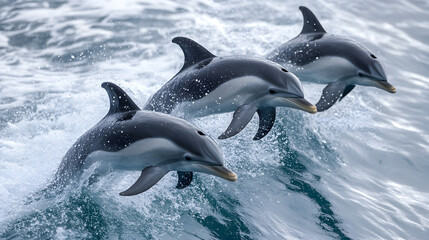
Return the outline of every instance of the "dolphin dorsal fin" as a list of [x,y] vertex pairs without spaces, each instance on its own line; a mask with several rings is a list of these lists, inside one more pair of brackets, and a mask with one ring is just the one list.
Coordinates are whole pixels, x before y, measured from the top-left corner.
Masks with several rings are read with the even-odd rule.
[[125,91],[118,86],[110,82],[105,82],[100,86],[106,90],[109,96],[110,103],[110,107],[109,111],[107,115],[116,113],[121,112],[126,112],[134,110],[141,110],[127,94]]
[[310,11],[307,7],[301,6],[299,8],[303,15],[304,21],[303,27],[301,33],[301,34],[314,33],[326,33],[326,32],[316,17],[311,10]]
[[196,42],[188,38],[184,37],[175,37],[172,41],[172,42],[177,44],[180,46],[184,53],[185,61],[184,59],[184,64],[181,70],[181,71],[197,63],[207,59],[215,57],[215,55],[214,55],[202,46]]

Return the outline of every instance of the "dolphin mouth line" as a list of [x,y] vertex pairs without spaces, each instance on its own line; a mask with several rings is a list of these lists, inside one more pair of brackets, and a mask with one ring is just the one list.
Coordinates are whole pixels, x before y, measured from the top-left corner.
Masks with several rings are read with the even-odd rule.
[[317,112],[317,107],[309,102],[304,98],[282,98],[289,102],[293,104],[296,108],[313,114]]
[[222,178],[226,180],[234,182],[235,181],[239,178],[237,176],[235,173],[228,169],[223,166],[216,166],[200,165],[211,174]]
[[390,93],[396,93],[396,88],[388,82],[387,81],[386,79],[377,78],[363,73],[359,73],[359,77],[362,77],[367,78],[375,82],[376,86],[377,87],[386,91]]
[[386,81],[376,81],[377,86],[382,89],[390,93],[396,93],[396,88],[392,85]]

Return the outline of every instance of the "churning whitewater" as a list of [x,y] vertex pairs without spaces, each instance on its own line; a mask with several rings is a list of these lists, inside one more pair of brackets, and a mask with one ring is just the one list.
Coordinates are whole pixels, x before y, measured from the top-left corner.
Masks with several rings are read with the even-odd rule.
[[[429,59],[429,4],[425,2],[383,1],[348,2],[338,1],[190,1],[186,2],[133,0],[82,1],[68,0],[47,1],[20,0],[0,2],[0,239],[321,239],[427,239],[429,235],[429,161],[429,116],[427,112],[429,84],[427,63]],[[110,109],[105,91],[99,86],[104,82],[111,82],[121,87],[142,109],[156,92],[182,69],[185,60],[183,51],[170,41],[182,35],[197,42],[217,56],[243,56],[262,59],[296,36],[303,29],[303,16],[299,8],[302,4],[311,10],[329,34],[358,42],[383,62],[385,74],[398,93],[390,94],[379,89],[358,86],[346,97],[323,112],[312,114],[295,109],[278,107],[272,129],[258,141],[252,140],[259,128],[259,118],[255,117],[235,136],[222,140],[216,138],[229,127],[235,109],[186,119],[213,139],[223,154],[224,166],[237,174],[237,181],[232,182],[202,173],[195,173],[189,187],[178,189],[178,172],[171,171],[148,190],[136,196],[125,197],[118,194],[129,188],[139,178],[141,171],[109,171],[97,176],[97,163],[84,168],[74,184],[65,184],[62,190],[53,196],[30,201],[34,194],[46,188],[52,181],[64,155],[83,134],[99,122]],[[316,105],[327,84],[302,80],[302,92],[308,102]],[[172,115],[183,115],[179,110]]]

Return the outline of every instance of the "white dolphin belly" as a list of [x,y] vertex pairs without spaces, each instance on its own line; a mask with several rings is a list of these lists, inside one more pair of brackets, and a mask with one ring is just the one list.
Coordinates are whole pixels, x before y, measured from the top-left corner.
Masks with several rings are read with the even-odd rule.
[[262,91],[260,89],[266,88],[268,92],[269,83],[260,78],[252,76],[244,76],[230,80],[222,84],[202,98],[195,101],[181,103],[174,109],[174,114],[196,117],[200,117],[209,115],[235,111],[239,106],[255,100],[259,97],[254,94]]
[[163,161],[176,158],[180,154],[185,152],[184,150],[169,140],[164,138],[150,138],[138,141],[119,151],[115,152],[111,152],[99,150],[91,153],[86,159],[84,164],[84,168],[87,168],[95,162],[100,162],[100,168],[109,168],[121,170],[140,171],[146,167],[151,166],[158,166]]
[[316,82],[314,83],[328,84],[337,80],[345,76],[350,75],[357,74],[357,67],[352,64],[351,62],[344,58],[327,56],[305,65],[300,67],[294,66],[293,69],[294,69],[293,73],[296,74],[301,81]]

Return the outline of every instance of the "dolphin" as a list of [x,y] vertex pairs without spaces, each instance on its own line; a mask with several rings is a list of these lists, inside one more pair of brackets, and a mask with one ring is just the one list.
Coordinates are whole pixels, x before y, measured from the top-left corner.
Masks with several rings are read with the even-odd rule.
[[[163,113],[141,110],[127,94],[119,87],[112,83],[106,82],[101,85],[108,93],[110,100],[110,109],[105,117],[77,140],[63,158],[52,185],[58,188],[68,183],[81,174],[82,170],[96,163],[100,169],[107,169],[133,171],[141,171],[141,175],[131,187],[119,194],[123,196],[130,196],[144,192],[153,186],[166,174],[170,171],[192,171],[201,172],[217,176],[233,182],[238,178],[235,173],[225,168],[221,151],[216,143],[199,129],[185,120]],[[192,178],[184,178],[190,176],[179,176],[177,188],[189,185]]]
[[304,22],[302,30],[298,36],[282,45],[267,55],[266,58],[287,67],[303,81],[315,82],[317,83],[328,84],[323,90],[322,96],[316,105],[319,112],[326,110],[332,106],[338,99],[340,100],[352,91],[356,85],[371,86],[379,88],[391,93],[396,93],[396,89],[388,82],[383,64],[379,58],[374,55],[370,50],[354,40],[327,33],[313,13],[308,8],[301,6],[299,8],[303,15]]
[[267,135],[273,126],[276,115],[276,107],[288,107],[295,108],[312,113],[316,113],[316,107],[305,99],[299,79],[277,63],[262,59],[238,56],[218,57],[214,55],[202,46],[189,38],[181,37],[176,37],[172,41],[180,46],[184,53],[184,65],[179,72],[149,99],[144,109],[167,113],[178,112],[188,117],[200,117],[215,114],[230,112],[234,112],[232,121],[224,133],[220,135],[218,139],[225,139],[236,135],[246,126],[257,112],[259,118],[259,128],[253,139],[258,140]]

